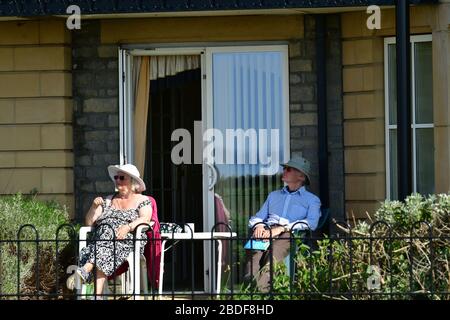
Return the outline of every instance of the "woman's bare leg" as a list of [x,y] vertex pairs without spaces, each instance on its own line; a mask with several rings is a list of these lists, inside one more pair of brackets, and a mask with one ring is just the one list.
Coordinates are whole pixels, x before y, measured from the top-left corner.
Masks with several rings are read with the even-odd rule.
[[92,272],[92,271],[94,267],[95,266],[91,263],[90,262],[86,263],[83,267],[88,273]]
[[107,278],[106,276],[101,270],[97,269],[96,270],[96,290],[97,300],[100,296],[102,299],[104,285]]

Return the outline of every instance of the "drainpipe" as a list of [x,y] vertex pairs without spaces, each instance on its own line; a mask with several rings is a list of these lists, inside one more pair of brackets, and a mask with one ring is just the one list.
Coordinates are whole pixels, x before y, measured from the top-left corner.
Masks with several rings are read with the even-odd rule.
[[329,185],[328,162],[328,150],[327,127],[327,93],[326,60],[326,15],[315,15],[316,33],[316,59],[317,81],[317,94],[318,116],[318,148],[319,168],[320,198],[322,203],[322,207],[329,208]]
[[404,200],[412,191],[412,171],[411,158],[412,154],[411,143],[411,54],[410,46],[409,15],[409,0],[397,0],[396,9],[396,47],[397,69],[397,140],[398,160],[397,164],[398,176],[398,200]]

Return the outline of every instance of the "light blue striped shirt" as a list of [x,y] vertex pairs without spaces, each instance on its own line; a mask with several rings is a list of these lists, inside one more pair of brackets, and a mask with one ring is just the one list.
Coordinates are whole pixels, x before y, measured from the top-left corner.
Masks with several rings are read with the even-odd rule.
[[260,210],[253,216],[249,219],[249,227],[253,227],[257,222],[264,222],[271,226],[275,224],[287,226],[290,230],[295,223],[294,229],[306,229],[307,227],[302,223],[306,223],[311,230],[315,230],[317,227],[319,219],[321,215],[320,209],[321,203],[319,198],[310,192],[308,192],[304,186],[294,192],[289,192],[287,186],[283,188],[283,189],[271,192]]

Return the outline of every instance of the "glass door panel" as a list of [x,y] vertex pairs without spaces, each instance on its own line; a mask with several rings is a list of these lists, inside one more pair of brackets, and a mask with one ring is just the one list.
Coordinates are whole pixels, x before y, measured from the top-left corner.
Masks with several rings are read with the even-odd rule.
[[[277,47],[227,48],[213,48],[207,52],[209,84],[208,106],[210,106],[206,133],[204,137],[207,145],[204,154],[204,161],[210,164],[208,171],[215,170],[214,185],[208,188],[209,209],[209,226],[219,223],[229,224],[241,239],[246,236],[249,217],[257,212],[271,191],[281,188],[280,165],[289,156],[288,130],[289,126],[288,113],[288,75],[286,46]],[[234,272],[238,276],[242,274],[244,250],[241,245],[235,243],[232,253],[227,244],[223,245],[225,250],[222,270],[229,270],[228,265],[232,254],[235,262],[239,261]],[[217,224],[217,230],[225,231],[226,227]],[[223,275],[224,282],[228,279],[227,275]]]

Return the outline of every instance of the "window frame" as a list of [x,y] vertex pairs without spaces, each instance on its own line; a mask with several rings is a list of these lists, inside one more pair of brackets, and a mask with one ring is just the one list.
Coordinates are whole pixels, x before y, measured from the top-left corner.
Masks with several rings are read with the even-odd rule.
[[[417,175],[416,132],[417,129],[431,128],[434,129],[434,118],[433,123],[421,124],[416,124],[416,111],[415,78],[415,55],[414,44],[422,42],[432,42],[432,34],[425,34],[423,35],[414,35],[410,36],[411,50],[411,105],[412,121],[411,125],[412,133],[412,164],[413,192],[417,193]],[[397,129],[397,124],[390,124],[389,101],[390,84],[389,79],[389,53],[388,49],[390,44],[396,44],[396,37],[388,37],[384,39],[384,81],[385,87],[384,91],[385,101],[385,143],[386,185],[386,199],[391,200],[391,167],[390,158],[391,154],[389,138],[390,136],[390,130]]]
[[132,70],[132,56],[184,55],[199,55],[201,58],[201,70],[203,79],[202,84],[202,127],[203,133],[207,128],[207,124],[212,122],[212,114],[211,110],[212,100],[212,83],[208,80],[212,78],[212,62],[210,61],[212,52],[224,52],[245,51],[250,52],[281,51],[284,57],[284,64],[283,66],[285,86],[282,93],[286,99],[283,107],[286,113],[284,121],[287,125],[284,140],[285,147],[284,156],[289,157],[291,151],[290,142],[290,132],[289,128],[290,118],[290,87],[289,76],[290,72],[289,67],[289,43],[282,41],[264,41],[260,42],[216,42],[201,44],[197,46],[178,44],[161,44],[145,45],[141,44],[122,46],[118,48],[119,64],[118,76],[119,84],[119,160],[120,164],[129,163],[134,163],[134,154],[133,131],[132,118],[134,99],[131,86]]

